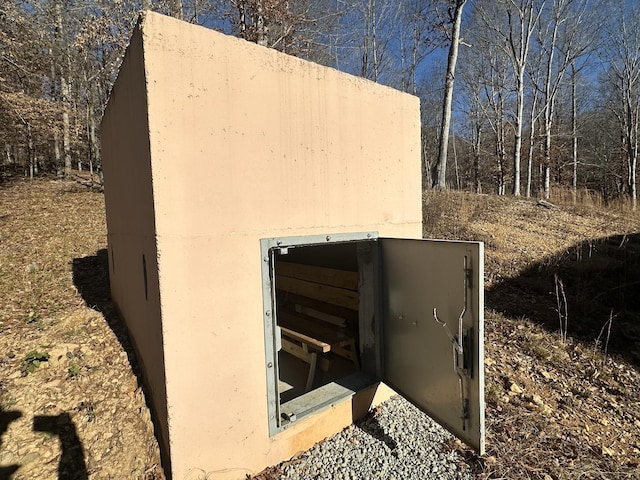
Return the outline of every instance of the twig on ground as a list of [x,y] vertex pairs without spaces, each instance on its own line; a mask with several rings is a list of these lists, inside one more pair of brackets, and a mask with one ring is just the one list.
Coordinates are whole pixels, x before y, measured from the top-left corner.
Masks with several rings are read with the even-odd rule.
[[568,320],[567,300],[564,289],[563,282],[555,272],[554,276],[555,284],[555,294],[557,302],[557,310],[559,318],[560,334],[562,343],[565,344],[567,340]]
[[613,315],[613,309],[611,309],[609,318],[603,325],[597,338],[594,345],[594,355],[596,350],[600,344],[600,340],[606,328],[607,333],[605,342],[603,350],[604,357],[602,363],[603,366],[606,363],[608,351],[608,347],[610,339],[611,329],[613,320],[617,315]]

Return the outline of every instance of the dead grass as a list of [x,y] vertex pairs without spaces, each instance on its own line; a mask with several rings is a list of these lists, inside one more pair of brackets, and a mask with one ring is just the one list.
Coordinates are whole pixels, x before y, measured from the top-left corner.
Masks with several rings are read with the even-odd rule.
[[0,188],[0,284],[0,322],[19,319],[28,324],[29,318],[36,318],[45,325],[54,320],[57,314],[71,305],[78,305],[80,301],[72,281],[71,259],[92,254],[106,243],[103,197],[71,182],[62,184],[56,180],[33,182],[18,182]]
[[627,196],[617,197],[606,202],[599,193],[594,191],[582,188],[575,190],[565,187],[552,187],[552,201],[556,204],[562,206],[566,206],[585,211],[600,211],[605,210],[620,215],[633,217],[634,213],[631,199]]
[[[640,357],[621,356],[640,347],[637,295],[633,274],[640,269],[640,219],[623,205],[606,210],[585,193],[577,203],[553,200],[559,207],[550,210],[536,206],[536,201],[453,192],[425,193],[424,232],[426,237],[485,241],[486,249],[486,390],[488,454],[479,459],[457,444],[481,478],[538,479],[640,479]],[[84,443],[89,478],[121,478],[124,471],[134,472],[126,478],[160,478],[157,448],[149,421],[140,423],[138,411],[148,414],[125,350],[99,312],[86,306],[74,283],[74,260],[84,259],[82,275],[89,275],[100,263],[96,252],[106,247],[103,196],[75,183],[48,180],[4,182],[0,190],[0,412],[21,410],[25,415],[11,424],[2,438],[2,455],[15,454],[16,464],[22,455],[50,455],[47,461],[23,474],[25,478],[56,478],[56,447],[41,436],[34,439],[27,413],[69,412]],[[553,289],[549,281],[555,271],[562,277],[575,302],[569,308],[567,341],[561,343],[555,320]],[[26,352],[43,349],[56,354],[56,360],[24,377],[20,372],[20,360]],[[605,358],[595,340],[609,316],[611,304],[617,307],[609,355]],[[280,472],[273,468],[265,478],[277,478]],[[611,283],[619,277],[631,285]],[[12,463],[3,455],[0,465]],[[93,273],[105,282],[100,269]],[[585,332],[578,331],[581,325],[591,326]]]
[[[566,195],[552,199],[557,208],[549,209],[538,207],[535,200],[473,195],[455,192],[426,192],[424,213],[425,236],[485,241],[485,268],[488,308],[485,319],[487,430],[488,453],[481,460],[466,452],[479,478],[563,480],[568,479],[640,479],[640,357],[632,354],[640,345],[640,337],[633,333],[640,323],[632,280],[624,280],[625,270],[634,270],[640,256],[636,251],[635,240],[640,229],[639,217],[624,203],[604,209],[597,198],[581,192],[576,201]],[[609,303],[625,310],[627,323],[615,333],[619,340],[618,355],[606,358],[602,351],[602,336],[596,346],[596,338],[606,320]],[[569,309],[567,342],[562,343],[559,331],[552,278],[558,271],[575,297]],[[627,292],[614,298],[607,290]],[[621,278],[611,285],[609,277]]]
[[[160,480],[164,477],[159,462],[159,451],[145,399],[134,372],[135,361],[129,362],[130,348],[117,317],[104,315],[105,310],[87,302],[88,296],[78,290],[78,274],[85,275],[84,283],[103,284],[109,280],[94,260],[97,252],[106,247],[106,231],[103,196],[78,183],[45,178],[33,181],[9,180],[0,185],[0,420],[3,424],[0,441],[0,478],[4,472],[14,479],[95,478],[139,478]],[[25,360],[34,351],[46,359],[30,372],[25,369]],[[44,419],[59,430],[36,431],[36,418]],[[61,462],[61,445],[67,445],[67,452],[73,452]],[[82,272],[82,265],[92,265],[92,272]],[[108,303],[108,290],[104,298],[92,297]]]
[[487,396],[488,455],[479,474],[479,478],[590,479],[625,479],[640,478],[640,424],[637,414],[640,404],[638,389],[640,378],[637,368],[618,359],[604,360],[603,356],[588,345],[574,340],[561,345],[558,335],[546,332],[530,320],[514,320],[489,311],[486,318],[486,375],[491,394]]

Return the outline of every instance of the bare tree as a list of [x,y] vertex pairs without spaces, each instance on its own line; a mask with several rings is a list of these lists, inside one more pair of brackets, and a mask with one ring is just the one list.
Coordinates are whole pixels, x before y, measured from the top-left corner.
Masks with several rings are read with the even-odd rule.
[[437,49],[444,41],[440,32],[437,31],[437,26],[434,20],[434,2],[421,0],[403,0],[399,2],[400,8],[399,23],[401,27],[399,31],[400,55],[400,70],[401,80],[399,87],[404,91],[418,95],[418,70],[428,55]]
[[451,37],[447,65],[442,113],[442,119],[439,140],[439,147],[438,158],[436,166],[436,174],[433,187],[442,190],[446,188],[446,177],[447,155],[451,114],[454,82],[456,65],[457,61],[460,38],[460,33],[462,18],[462,12],[467,0],[451,0],[451,4],[448,10],[451,24]]
[[[484,126],[485,138],[483,150],[494,159],[493,180],[497,195],[506,195],[508,178],[514,169],[510,169],[509,157],[513,153],[509,139],[515,137],[518,107],[516,81],[517,72],[512,56],[513,51],[509,46],[507,11],[505,3],[487,2],[476,2],[474,15],[467,27],[472,48],[465,50],[461,68],[464,89],[470,97],[466,101],[471,107],[469,113],[472,117],[469,123],[477,125],[469,133],[474,157],[480,154],[478,142],[483,129],[477,130],[480,125]],[[493,152],[488,154],[491,141]]]
[[328,52],[330,48],[328,37],[342,13],[332,6],[309,0],[298,0],[294,2],[287,0],[223,0],[217,8],[219,17],[228,19],[232,26],[231,33],[252,42],[290,54],[328,63]]
[[183,19],[183,7],[182,0],[171,0],[170,5],[170,12],[171,16],[172,16],[179,19]]
[[[468,28],[470,33],[469,40],[473,47],[461,51],[459,74],[462,98],[461,102],[462,110],[467,118],[468,133],[471,151],[471,165],[473,188],[476,193],[480,193],[482,189],[481,172],[480,164],[484,151],[485,134],[491,129],[496,136],[496,143],[499,142],[498,130],[495,112],[495,102],[499,94],[496,87],[504,83],[504,78],[497,82],[496,69],[498,62],[496,56],[491,54],[491,45],[488,36],[477,27],[478,22],[472,21]],[[477,54],[483,52],[482,56]]]
[[522,134],[524,122],[525,82],[525,76],[528,58],[533,34],[539,22],[546,0],[490,0],[480,4],[476,10],[485,28],[495,31],[496,38],[495,47],[501,49],[510,60],[514,75],[516,95],[516,110],[514,118],[513,177],[512,193],[517,196],[521,194],[521,168]]
[[538,89],[533,89],[531,97],[531,103],[529,113],[529,140],[527,162],[526,191],[525,192],[527,198],[531,197],[532,193],[532,181],[534,152],[536,135],[537,135],[536,126],[541,112],[538,111],[539,93]]
[[638,152],[638,132],[640,121],[640,32],[637,26],[640,21],[640,5],[628,6],[619,1],[611,15],[611,20],[606,29],[607,40],[603,56],[607,64],[606,76],[612,93],[608,106],[618,119],[622,130],[623,149],[625,153],[627,191],[634,209],[637,207],[636,173]]
[[[360,54],[361,61],[359,75],[370,80],[391,85],[397,84],[396,77],[401,69],[396,67],[391,51],[390,44],[397,39],[401,16],[403,11],[403,1],[381,0],[364,0],[352,20],[356,22],[351,24],[351,28],[355,27],[354,33],[359,36],[354,42]],[[357,23],[361,23],[361,27],[357,27]]]
[[582,30],[586,25],[585,16],[589,11],[589,0],[553,0],[544,23],[545,28],[539,28],[538,39],[545,62],[545,69],[543,85],[539,86],[543,99],[543,126],[544,144],[543,179],[544,197],[548,199],[550,195],[550,171],[552,162],[551,153],[552,127],[554,120],[557,95],[563,83],[565,75],[575,60],[582,56],[592,43],[593,36]]
[[60,98],[62,106],[63,144],[64,166],[64,174],[69,177],[72,168],[71,147],[70,116],[70,69],[71,65],[69,47],[69,40],[67,34],[67,30],[66,19],[63,19],[63,11],[62,0],[56,0],[54,4],[54,14],[58,63],[57,67],[59,74]]
[[462,70],[461,80],[464,99],[463,101],[466,108],[465,114],[468,119],[468,126],[470,139],[472,159],[472,174],[473,188],[476,193],[481,193],[482,189],[480,174],[480,162],[482,154],[484,129],[487,115],[487,106],[482,94],[483,89],[480,80],[484,74],[485,65],[482,62],[483,58],[469,55],[470,58],[464,58],[465,61],[461,62]]
[[0,69],[1,73],[0,88],[0,143],[2,147],[2,156],[0,165],[7,164],[16,169],[26,167],[27,174],[31,176],[36,175],[45,162],[45,153],[48,146],[48,134],[57,128],[61,115],[58,103],[43,96],[42,78],[49,74],[49,57],[47,48],[50,44],[44,41],[42,24],[34,21],[26,3],[17,2],[5,2],[0,5]]
[[577,124],[577,84],[578,74],[575,60],[573,60],[570,65],[571,69],[570,77],[571,91],[571,126],[572,148],[572,189],[574,197],[574,202],[576,201],[576,197],[578,182],[578,147]]

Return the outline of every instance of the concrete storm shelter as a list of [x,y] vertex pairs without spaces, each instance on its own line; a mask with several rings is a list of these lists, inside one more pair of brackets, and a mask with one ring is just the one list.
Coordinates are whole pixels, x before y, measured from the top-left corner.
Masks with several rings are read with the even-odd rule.
[[419,99],[386,87],[240,40],[154,13],[146,13],[136,27],[108,103],[101,128],[107,219],[111,292],[133,339],[155,416],[166,472],[174,479],[238,479],[286,459],[345,427],[375,404],[397,391],[478,450],[484,449],[483,364],[483,244],[422,240]]

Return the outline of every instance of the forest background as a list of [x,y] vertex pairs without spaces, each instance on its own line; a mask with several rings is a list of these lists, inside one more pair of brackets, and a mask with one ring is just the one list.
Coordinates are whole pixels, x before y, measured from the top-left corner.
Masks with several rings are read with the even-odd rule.
[[640,103],[640,2],[632,0],[3,0],[0,10],[0,174],[34,176],[45,172],[69,177],[76,171],[100,172],[99,123],[132,30],[141,11],[151,9],[378,82],[420,96],[422,109],[422,150],[424,185],[481,192],[552,198],[558,192],[585,190],[606,202],[623,199],[635,207]]

